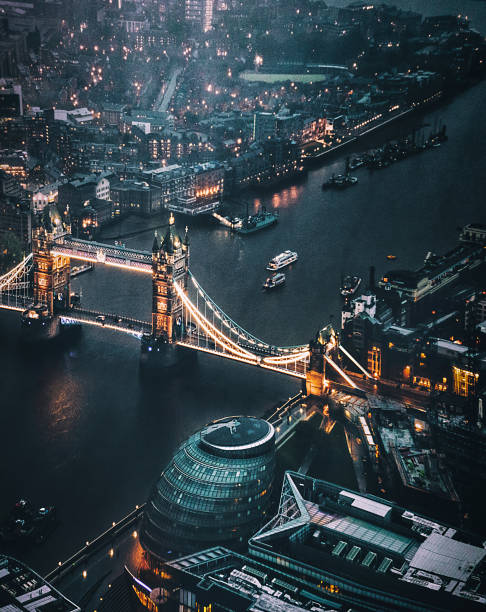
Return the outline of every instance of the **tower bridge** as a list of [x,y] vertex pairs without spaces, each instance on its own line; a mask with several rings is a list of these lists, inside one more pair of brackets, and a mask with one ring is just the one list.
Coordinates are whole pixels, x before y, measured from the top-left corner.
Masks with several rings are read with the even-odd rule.
[[[71,234],[68,220],[62,217],[54,206],[50,205],[44,210],[41,220],[33,232],[33,250],[23,261],[0,278],[0,308],[24,311],[30,306],[39,306],[48,317],[60,316],[62,321],[86,323],[143,337],[142,352],[146,356],[183,350],[200,351],[305,380],[308,395],[323,395],[330,384],[325,372],[328,366],[337,372],[351,388],[357,385],[336,362],[335,357],[340,353],[355,364],[368,378],[372,376],[340,345],[338,337],[331,326],[324,327],[310,343],[294,346],[274,346],[260,339],[240,326],[219,307],[204,290],[189,270],[190,248],[187,227],[183,238],[177,233],[172,214],[166,234],[160,242],[155,238],[151,252],[74,238]],[[112,313],[96,312],[71,305],[70,272],[71,260],[81,260],[152,275],[152,321],[143,321]],[[26,310],[24,317],[35,311]]]
[[151,253],[141,250],[129,249],[125,247],[94,242],[75,238],[69,235],[59,237],[54,241],[51,247],[51,255],[68,257],[70,259],[74,259],[94,263],[100,263],[111,266],[128,269],[141,272],[148,274],[152,274],[152,257]]

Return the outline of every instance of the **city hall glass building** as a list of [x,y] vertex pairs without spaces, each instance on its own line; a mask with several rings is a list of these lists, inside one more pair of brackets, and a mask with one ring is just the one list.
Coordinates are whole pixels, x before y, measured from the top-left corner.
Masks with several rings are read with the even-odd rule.
[[193,435],[179,447],[172,459],[163,471],[148,500],[143,519],[140,540],[143,547],[155,558],[163,560],[173,556],[177,553],[185,553],[216,545],[244,543],[268,517],[267,513],[273,485],[275,458],[275,430],[267,421],[252,417],[230,417],[212,423]]

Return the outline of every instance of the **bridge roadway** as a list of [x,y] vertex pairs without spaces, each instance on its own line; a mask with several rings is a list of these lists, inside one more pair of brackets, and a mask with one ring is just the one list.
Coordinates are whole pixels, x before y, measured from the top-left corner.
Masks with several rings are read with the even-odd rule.
[[139,337],[145,333],[151,333],[151,325],[149,322],[120,315],[85,309],[75,307],[59,314],[61,321],[68,324],[71,322],[84,323],[126,333]]
[[220,347],[211,337],[196,330],[193,331],[189,330],[186,336],[177,342],[178,345],[241,362],[289,375],[298,378],[305,379],[308,363],[303,359],[287,364],[289,365],[267,363],[262,361],[264,357],[281,356],[281,353],[276,353],[264,348],[258,348],[238,343],[238,346],[257,356],[257,361],[247,358],[242,354],[241,356],[237,354]]
[[[368,396],[375,395],[388,397],[403,403],[410,412],[427,413],[426,407],[430,399],[430,395],[427,391],[405,385],[400,385],[395,382],[381,378],[377,380],[367,380],[360,374],[346,370],[347,375],[358,385],[358,388]],[[356,394],[356,390],[349,391]]]
[[111,245],[75,238],[71,236],[63,236],[55,241],[51,250],[52,254],[57,255],[64,255],[71,258],[94,263],[100,263],[150,274],[152,273],[152,255],[150,252],[122,247],[124,246]]

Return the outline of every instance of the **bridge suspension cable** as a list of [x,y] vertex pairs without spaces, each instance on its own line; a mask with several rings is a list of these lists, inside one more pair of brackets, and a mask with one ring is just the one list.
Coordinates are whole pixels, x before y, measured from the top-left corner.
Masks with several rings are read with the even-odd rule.
[[[308,347],[298,352],[273,355],[262,355],[261,353],[269,349],[270,345],[263,343],[248,345],[248,339],[245,335],[236,333],[232,326],[229,333],[235,333],[236,340],[228,337],[227,326],[223,326],[222,317],[215,317],[217,307],[211,299],[210,315],[207,311],[209,303],[203,295],[204,313],[199,310],[199,291],[196,295],[196,305],[191,301],[181,285],[174,283],[175,289],[182,302],[188,338],[180,343],[210,353],[218,354],[264,368],[304,378],[310,355]],[[192,329],[195,322],[196,328]],[[212,317],[212,322],[208,319]]]
[[373,378],[371,374],[349,353],[340,343],[339,345],[339,349],[345,355],[363,372],[365,376],[369,378]]
[[19,276],[25,272],[25,268],[31,261],[33,256],[31,252],[18,264],[16,266],[0,277],[0,290],[1,290],[8,285]]
[[279,365],[289,364],[300,360],[307,359],[310,355],[310,350],[299,353],[289,355],[285,355],[274,357],[264,357],[263,361],[270,364]]
[[241,347],[226,336],[205,318],[192,303],[180,285],[175,281],[174,286],[178,295],[181,299],[185,307],[200,326],[213,340],[218,345],[224,349],[242,358],[255,362],[258,360],[258,357],[249,351]]
[[338,366],[337,365],[328,355],[324,354],[324,357],[327,362],[342,376],[351,387],[356,388],[357,388],[357,386],[347,374]]
[[308,345],[302,345],[281,347],[273,346],[263,341],[243,328],[224,312],[204,290],[191,272],[189,270],[189,277],[198,294],[202,297],[209,309],[213,311],[215,317],[219,319],[222,324],[227,328],[230,333],[246,343],[259,349],[265,349],[270,350],[280,356],[283,353],[289,354],[292,353],[301,353],[309,350]]
[[23,310],[32,301],[31,272],[33,265],[33,258],[31,252],[22,261],[9,271],[0,277],[0,308],[4,308],[14,310]]

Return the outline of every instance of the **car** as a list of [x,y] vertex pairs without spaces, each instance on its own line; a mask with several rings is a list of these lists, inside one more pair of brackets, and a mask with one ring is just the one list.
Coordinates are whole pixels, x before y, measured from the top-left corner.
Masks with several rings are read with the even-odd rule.
[[105,316],[103,315],[99,315],[97,316],[96,317],[96,321],[104,325],[105,320]]

